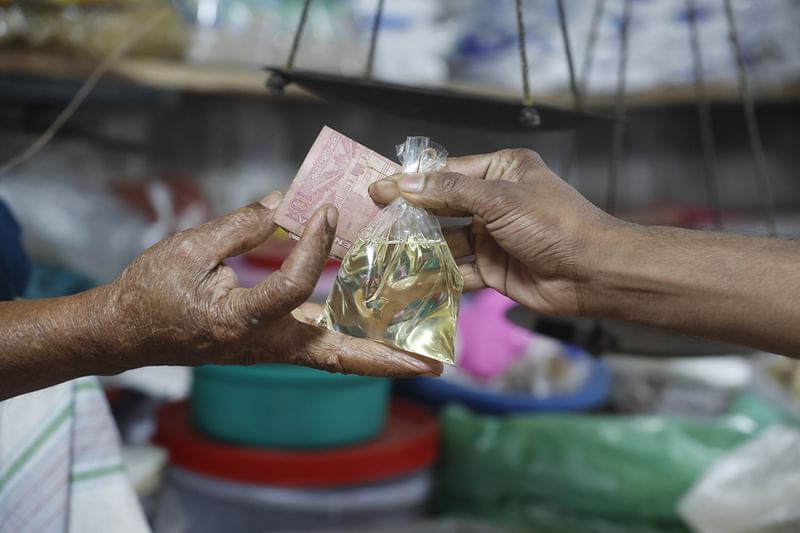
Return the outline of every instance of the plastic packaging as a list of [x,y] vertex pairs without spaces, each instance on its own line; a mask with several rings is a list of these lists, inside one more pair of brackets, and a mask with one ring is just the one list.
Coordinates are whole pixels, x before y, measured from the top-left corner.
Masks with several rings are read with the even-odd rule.
[[800,422],[800,361],[792,360],[782,356],[764,353],[752,358],[753,364],[753,373],[752,388],[760,395],[770,400],[773,404],[777,405],[794,420]]
[[800,439],[800,430],[778,425],[765,430],[761,435],[737,448],[721,458],[703,477],[680,503],[680,515],[699,533],[716,533],[793,532],[800,531]]
[[[523,530],[505,528],[495,523],[465,519],[441,518],[429,518],[423,520],[397,525],[381,525],[360,527],[356,529],[350,528],[345,529],[341,528],[321,530],[317,533],[406,533],[412,531],[416,533],[523,533]],[[280,532],[283,533],[298,533],[298,530]]]
[[153,236],[151,230],[154,226],[119,199],[100,187],[78,187],[58,181],[55,177],[40,179],[33,176],[24,179],[6,179],[0,185],[0,198],[5,199],[24,229],[23,238],[26,249],[34,260],[49,264],[62,266],[86,277],[93,282],[106,282],[116,277],[131,260],[154,242],[144,240],[144,235]]
[[610,394],[615,411],[626,414],[655,414],[669,416],[716,416],[725,412],[734,396],[747,385],[752,374],[751,365],[747,358],[735,355],[693,356],[658,358],[625,354],[606,354],[603,358],[613,377],[614,387]]
[[156,533],[198,533],[226,531],[241,533],[316,529],[338,527],[351,532],[357,525],[396,524],[418,519],[428,501],[431,488],[431,469],[436,460],[439,446],[439,425],[437,417],[418,405],[395,400],[390,407],[387,428],[374,440],[354,446],[329,450],[297,451],[230,445],[204,437],[190,424],[188,405],[184,402],[166,405],[159,413],[155,441],[168,449],[171,466],[165,493],[153,524]]
[[168,489],[173,494],[165,503],[178,508],[160,509],[158,513],[173,513],[182,515],[188,526],[184,531],[195,533],[217,533],[221,531],[234,531],[238,533],[259,533],[290,530],[306,531],[328,527],[343,527],[349,529],[357,525],[401,523],[417,519],[422,516],[431,488],[431,475],[425,471],[385,483],[334,489],[295,489],[240,483],[202,475],[178,468],[168,470]]
[[514,301],[491,289],[487,289],[479,292],[469,304],[464,306],[458,319],[459,338],[458,367],[478,379],[489,379],[502,375],[523,353],[535,337],[532,332],[510,322],[506,316],[507,310],[516,305]]
[[[438,220],[428,210],[413,206],[400,197],[380,212],[364,230],[343,259],[333,288],[327,300],[320,324],[328,329],[353,336],[373,339],[401,349],[453,364],[455,354],[454,340],[458,308],[463,285],[463,279],[442,234]],[[425,137],[410,137],[396,149],[404,172],[430,172],[442,168],[448,152]]]
[[[451,56],[452,78],[467,83],[490,83],[516,91],[520,89],[519,58],[514,4],[513,0],[473,1],[462,0],[451,4],[461,28]],[[692,85],[693,75],[689,37],[689,15],[685,1],[660,0],[635,3],[629,30],[628,89],[634,91]],[[795,79],[800,59],[800,40],[792,37],[800,16],[797,2],[790,0],[738,0],[731,3],[736,16],[740,42],[749,68],[759,80],[756,90],[779,86]],[[554,92],[568,88],[569,75],[555,2],[525,2],[523,7],[530,72],[535,73],[532,83],[534,92]],[[695,0],[695,15],[701,43],[706,83],[736,85],[736,70],[723,3],[718,0]],[[592,64],[586,81],[591,92],[612,93],[615,88],[623,2],[607,2],[599,23]],[[564,2],[569,28],[572,52],[581,65],[587,44],[596,2]]]
[[60,142],[50,147],[47,154],[32,160],[19,171],[0,180],[0,200],[6,202],[21,227],[24,248],[34,262],[63,268],[81,276],[91,283],[103,283],[114,279],[140,253],[171,233],[202,223],[209,217],[209,211],[203,194],[187,182],[152,180],[123,188],[112,182],[119,180],[113,173],[112,165],[136,164],[123,159],[94,153],[88,144]]
[[181,56],[189,38],[189,32],[174,3],[161,0],[117,0],[113,2],[103,2],[72,0],[61,0],[57,2],[0,2],[0,44],[12,43],[41,48],[48,47],[59,52],[70,51],[101,55],[109,53],[117,43],[133,33],[160,9],[170,8],[165,14],[154,30],[147,33],[131,47],[130,55],[147,55],[177,58]]
[[460,408],[447,409],[443,418],[443,438],[437,506],[440,512],[502,521],[534,530],[553,532],[607,532],[686,531],[677,510],[679,501],[696,480],[721,457],[782,418],[762,403],[763,412],[755,418],[747,415],[757,397],[737,405],[738,410],[713,420],[694,420],[660,417],[562,416],[517,415],[501,418],[473,415]]
[[384,428],[388,405],[389,381],[381,378],[336,374],[299,366],[271,364],[246,366],[232,366],[211,365],[195,368],[191,402],[192,422],[197,428],[213,438],[245,445],[281,448],[325,448],[358,443],[375,437]]
[[354,446],[317,450],[285,450],[234,445],[214,440],[203,435],[191,424],[187,402],[179,402],[166,405],[159,411],[157,429],[153,440],[169,450],[171,464],[199,474],[245,483],[303,489],[336,488],[380,483],[429,469],[437,459],[439,444],[439,425],[437,417],[418,405],[400,400],[396,400],[390,405],[386,427],[377,438]]
[[592,357],[584,351],[572,346],[565,346],[565,353],[571,364],[584,368],[587,372],[585,380],[579,388],[571,391],[555,392],[541,398],[528,393],[513,393],[494,390],[485,385],[465,380],[460,368],[446,369],[444,378],[422,378],[395,380],[395,389],[401,394],[435,408],[439,408],[453,403],[462,404],[478,412],[496,414],[531,412],[574,412],[595,410],[602,406],[608,398],[610,386],[610,377],[603,361]]
[[[464,1],[454,2],[432,2],[428,0],[405,0],[385,3],[375,54],[376,59],[373,72],[375,78],[407,84],[420,85],[442,85],[449,79],[448,58],[458,38],[458,26],[453,17],[453,4],[460,4]],[[377,3],[373,0],[353,0],[350,4],[354,14],[361,44],[367,43],[373,27]]]
[[[194,25],[187,53],[188,61],[206,64],[256,66],[285,64],[302,10],[302,3],[291,0],[182,0],[180,4],[187,20]],[[355,73],[363,62],[362,56],[366,41],[355,25],[351,3],[334,0],[325,0],[314,4],[307,14],[306,24],[297,54],[297,68],[319,71]]]

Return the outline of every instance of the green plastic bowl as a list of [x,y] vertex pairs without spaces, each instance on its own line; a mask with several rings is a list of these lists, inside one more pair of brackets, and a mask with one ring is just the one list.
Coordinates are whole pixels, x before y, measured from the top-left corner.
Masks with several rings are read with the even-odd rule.
[[386,379],[337,374],[293,365],[262,364],[250,366],[204,366],[195,369],[191,402],[191,420],[196,428],[212,438],[237,444],[275,448],[303,449],[328,448],[356,444],[376,437],[384,427],[388,404],[390,382]]

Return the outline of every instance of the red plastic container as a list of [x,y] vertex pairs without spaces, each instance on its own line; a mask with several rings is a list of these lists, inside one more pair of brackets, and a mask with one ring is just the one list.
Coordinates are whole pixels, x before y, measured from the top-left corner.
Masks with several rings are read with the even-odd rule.
[[308,488],[342,487],[382,482],[429,468],[437,458],[439,430],[437,418],[424,408],[404,400],[394,400],[391,406],[386,429],[376,440],[355,446],[321,451],[292,451],[236,446],[211,440],[197,432],[190,424],[188,403],[183,402],[167,405],[159,411],[157,431],[154,440],[168,449],[173,464],[189,471],[228,480],[283,487]]

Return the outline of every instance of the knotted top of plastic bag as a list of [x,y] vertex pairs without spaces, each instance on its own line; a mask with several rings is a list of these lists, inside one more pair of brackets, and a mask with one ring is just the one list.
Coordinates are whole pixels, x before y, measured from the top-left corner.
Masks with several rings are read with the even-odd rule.
[[[384,237],[388,240],[425,241],[439,241],[443,239],[440,226],[437,219],[426,209],[414,206],[406,202],[402,197],[398,197],[377,215],[366,229],[362,230],[362,235],[368,235],[374,238],[380,236]],[[448,153],[444,148],[426,137],[416,136],[409,136],[405,142],[396,146],[396,152],[401,163],[403,173],[434,172],[440,170],[444,167]]]
[[398,158],[402,164],[403,173],[434,172],[440,170],[444,167],[448,153],[444,148],[426,137],[416,136],[408,136],[405,142],[396,146],[396,151]]

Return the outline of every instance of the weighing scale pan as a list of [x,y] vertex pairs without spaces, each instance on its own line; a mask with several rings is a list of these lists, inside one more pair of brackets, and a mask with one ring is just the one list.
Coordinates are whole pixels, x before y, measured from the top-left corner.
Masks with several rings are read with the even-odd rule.
[[594,122],[613,122],[612,118],[597,114],[567,110],[545,105],[526,106],[522,102],[474,93],[468,93],[446,89],[423,87],[414,87],[392,83],[306,71],[266,67],[270,75],[266,86],[272,91],[280,93],[287,84],[294,84],[321,98],[389,112],[398,115],[454,125],[494,130],[511,131],[551,130],[572,129]]

